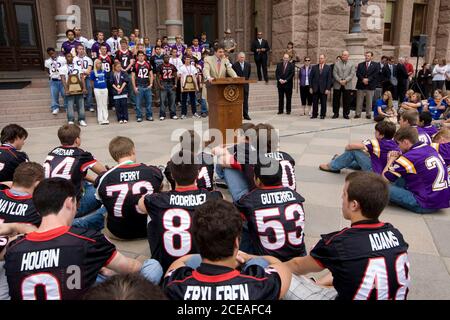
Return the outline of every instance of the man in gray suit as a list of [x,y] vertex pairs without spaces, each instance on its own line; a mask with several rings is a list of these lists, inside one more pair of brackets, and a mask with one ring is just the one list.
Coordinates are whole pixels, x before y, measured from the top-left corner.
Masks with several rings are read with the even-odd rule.
[[343,99],[343,116],[345,119],[349,119],[350,107],[350,90],[352,90],[352,83],[356,73],[355,66],[352,62],[349,61],[349,51],[343,51],[341,56],[341,60],[338,60],[335,64],[333,70],[333,78],[334,82],[333,87],[334,88],[333,93],[333,119],[339,118],[339,113],[341,101],[341,96]]

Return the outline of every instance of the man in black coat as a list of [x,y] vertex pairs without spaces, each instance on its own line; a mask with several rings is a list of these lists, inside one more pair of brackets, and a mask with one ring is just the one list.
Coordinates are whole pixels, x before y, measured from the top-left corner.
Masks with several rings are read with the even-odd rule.
[[293,80],[295,72],[295,66],[290,62],[290,57],[287,53],[283,57],[283,61],[277,65],[276,73],[276,77],[279,96],[279,110],[278,114],[284,114],[284,101],[285,95],[287,100],[286,105],[286,111],[288,115],[291,114],[291,106],[293,87]]
[[[245,53],[241,52],[238,56],[238,61],[234,63],[232,67],[236,73],[239,77],[244,77],[248,81],[251,75],[251,64],[246,61],[246,57]],[[248,102],[249,98],[249,84],[245,84],[244,87],[244,93],[243,114],[243,118],[250,121],[251,119],[248,112],[249,110],[249,106]]]
[[326,64],[326,58],[323,54],[319,56],[319,64],[312,67],[310,79],[311,83],[311,92],[313,95],[313,110],[311,119],[315,119],[318,117],[319,99],[321,106],[320,115],[321,119],[325,119],[327,110],[327,98],[330,93],[331,89],[333,83],[332,70],[330,66]]
[[373,52],[366,52],[365,57],[365,61],[358,65],[356,75],[358,80],[356,85],[357,93],[357,102],[355,114],[355,119],[361,118],[362,109],[365,97],[366,103],[366,118],[371,120],[372,108],[372,103],[374,95],[374,92],[377,86],[379,79],[380,68],[380,64],[372,61],[373,57]]
[[262,81],[263,76],[266,83],[267,84],[269,80],[268,75],[267,65],[268,59],[268,54],[270,50],[270,47],[267,40],[265,40],[261,37],[263,36],[262,32],[258,32],[257,39],[253,41],[252,45],[251,50],[254,54],[254,57],[257,68],[258,80]]
[[407,87],[409,75],[406,69],[405,63],[405,59],[404,57],[400,57],[399,59],[399,63],[397,65],[397,77],[398,83],[397,87],[398,97],[399,104],[401,104],[405,98],[406,92],[408,88]]

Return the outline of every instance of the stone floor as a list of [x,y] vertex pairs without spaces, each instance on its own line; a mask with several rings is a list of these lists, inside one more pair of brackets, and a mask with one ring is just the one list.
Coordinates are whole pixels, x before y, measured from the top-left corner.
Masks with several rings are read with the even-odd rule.
[[[342,152],[345,145],[351,141],[358,141],[373,136],[373,124],[362,120],[314,120],[296,115],[288,116],[278,116],[270,112],[258,112],[253,114],[254,122],[268,122],[280,129],[282,150],[290,153],[297,161],[296,171],[299,192],[306,198],[306,242],[309,249],[318,241],[321,234],[328,233],[348,226],[340,211],[342,186],[344,182],[345,174],[336,175],[318,171],[318,165],[329,160],[334,154]],[[413,214],[399,208],[390,206],[382,215],[382,220],[393,224],[402,232],[410,247],[411,274],[412,280],[410,299],[450,299],[450,209],[434,214],[425,216]],[[109,165],[115,164],[108,153],[108,143],[113,136],[122,135],[131,137],[136,143],[139,161],[151,164],[163,164],[167,162],[171,149],[176,143],[170,139],[173,130],[181,128],[192,129],[194,124],[193,120],[177,121],[133,123],[126,125],[112,125],[108,127],[90,126],[82,131],[82,148],[92,152],[97,159]],[[58,144],[56,133],[58,128],[54,127],[29,129],[30,135],[25,148],[32,161],[43,162],[48,151]],[[149,255],[149,248],[146,241],[116,242],[119,249],[127,255],[144,259]],[[207,122],[203,121],[204,127],[207,128]]]

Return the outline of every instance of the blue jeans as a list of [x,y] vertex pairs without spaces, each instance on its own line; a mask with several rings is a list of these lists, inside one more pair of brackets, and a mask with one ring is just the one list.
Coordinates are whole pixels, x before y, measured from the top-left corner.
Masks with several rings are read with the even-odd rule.
[[96,190],[94,186],[92,184],[85,181],[83,186],[84,192],[82,198],[81,198],[79,207],[77,213],[77,218],[83,217],[87,215],[100,208],[101,206],[101,202],[97,200],[95,196]]
[[418,202],[411,191],[394,185],[390,185],[390,201],[395,204],[415,213],[423,214],[435,212],[440,209],[431,209],[423,208]]
[[93,102],[93,88],[91,87],[91,83],[90,79],[86,78],[85,82],[86,88],[88,92],[86,96],[85,97],[86,99],[85,104],[85,108],[86,110],[90,110],[92,108]]
[[[267,268],[269,266],[269,262],[263,258],[262,257],[259,257],[248,260],[242,268],[243,272],[244,271],[248,268],[253,265],[257,265],[263,268]],[[202,259],[200,255],[193,255],[190,260],[186,262],[186,266],[192,269],[197,269],[200,265],[202,263]]]
[[360,150],[353,150],[351,151],[346,151],[341,155],[334,160],[331,161],[330,168],[333,170],[339,170],[347,168],[358,170],[359,169],[365,171],[372,171],[372,166],[370,158],[367,154]]
[[77,228],[98,231],[96,232],[100,232],[104,229],[105,225],[105,217],[107,213],[107,212],[106,208],[102,206],[102,207],[95,212],[91,214],[78,218],[74,219],[72,226]]
[[141,106],[142,108],[142,103],[145,103],[146,117],[148,118],[153,117],[152,104],[152,92],[151,88],[145,87],[138,87],[138,92],[136,96],[136,104],[135,108],[136,112],[136,115],[138,119],[142,119],[143,117],[142,111]]
[[57,81],[50,80],[49,83],[52,102],[51,103],[51,109],[52,111],[56,110],[60,108],[59,99],[60,95],[63,99],[64,103],[64,108],[67,109],[67,101],[65,96],[64,87],[64,86],[61,80]]
[[248,184],[246,178],[242,172],[234,169],[224,168],[218,164],[216,167],[216,172],[219,177],[226,180],[225,181],[228,186],[228,188],[234,202],[237,202],[242,196],[246,195],[249,191]]
[[187,115],[187,107],[188,97],[189,99],[191,104],[192,110],[192,114],[194,114],[197,112],[196,103],[197,103],[196,100],[195,92],[183,92],[182,94],[181,111],[182,115]]
[[73,96],[66,96],[67,102],[67,118],[69,122],[73,122],[75,121],[74,114],[74,106],[76,103],[78,115],[78,121],[85,121],[84,99],[83,95],[75,95]]
[[173,90],[174,86],[172,84],[168,83],[166,83],[168,84],[162,83],[162,88],[160,91],[160,117],[166,117],[166,101],[167,101],[169,108],[170,112],[170,116],[171,118],[175,116],[176,116],[176,107],[175,103],[176,97],[176,91]]
[[206,100],[207,99],[203,99],[202,97],[201,102],[201,113],[207,113],[208,111]]
[[[144,262],[140,272],[140,274],[150,282],[158,286],[163,276],[163,270],[159,262],[153,259],[149,259]],[[104,282],[108,280],[108,277],[104,276],[105,275],[98,274],[96,281],[96,285]]]

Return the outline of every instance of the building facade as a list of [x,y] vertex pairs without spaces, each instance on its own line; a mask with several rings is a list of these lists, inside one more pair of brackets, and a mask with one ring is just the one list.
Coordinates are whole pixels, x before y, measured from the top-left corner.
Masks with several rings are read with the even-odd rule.
[[[278,61],[289,41],[294,42],[296,51],[300,57],[308,55],[315,61],[320,53],[335,58],[346,46],[345,38],[352,26],[352,10],[346,0],[0,0],[0,70],[23,70],[42,67],[47,47],[55,47],[65,39],[65,30],[80,25],[86,38],[92,38],[96,30],[104,31],[108,36],[111,26],[120,26],[128,35],[136,27],[153,42],[166,34],[172,42],[176,34],[182,34],[187,42],[203,31],[207,32],[210,41],[222,38],[224,30],[231,29],[239,51],[248,51],[257,31],[262,31],[271,44],[273,49],[271,61]],[[450,0],[370,0],[368,5],[363,7],[361,23],[363,32],[367,37],[366,48],[374,51],[377,60],[383,54],[398,56],[410,56],[412,36],[423,34],[428,35],[427,60],[437,57],[450,58]]]

